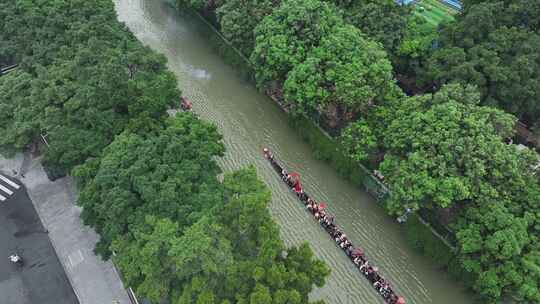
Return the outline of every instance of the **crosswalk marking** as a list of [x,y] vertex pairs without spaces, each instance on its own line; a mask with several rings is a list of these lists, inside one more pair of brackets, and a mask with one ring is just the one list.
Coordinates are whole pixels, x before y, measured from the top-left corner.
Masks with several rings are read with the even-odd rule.
[[9,179],[0,174],[0,180],[4,181],[6,183],[12,187],[19,190],[20,186]]
[[8,195],[12,195],[13,194],[13,190],[12,192],[11,190],[7,188],[2,185],[0,185],[0,190],[8,194]]
[[0,201],[5,201],[6,199],[4,196],[0,195]]

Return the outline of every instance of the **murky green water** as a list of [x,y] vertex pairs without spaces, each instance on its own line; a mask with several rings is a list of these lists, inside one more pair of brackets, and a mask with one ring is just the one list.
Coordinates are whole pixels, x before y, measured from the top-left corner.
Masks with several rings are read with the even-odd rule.
[[333,270],[324,288],[315,291],[312,297],[325,299],[329,303],[383,303],[382,299],[352,265],[343,253],[305,211],[303,207],[281,182],[269,165],[261,156],[262,146],[268,146],[290,169],[301,173],[304,187],[317,199],[327,202],[328,210],[336,215],[337,221],[354,243],[364,248],[369,258],[393,284],[398,293],[405,296],[409,303],[430,303],[443,304],[472,303],[471,296],[455,283],[448,279],[446,274],[433,268],[426,258],[415,253],[405,242],[399,225],[392,219],[363,192],[339,177],[331,167],[315,159],[310,149],[288,125],[286,117],[267,97],[259,93],[251,84],[244,81],[213,52],[207,39],[198,29],[205,26],[197,17],[178,13],[160,1],[128,0],[115,0],[119,16],[143,43],[166,56],[171,70],[175,73],[184,92],[194,103],[194,110],[205,119],[215,122],[224,136],[227,152],[220,165],[226,170],[232,170],[251,164],[256,165],[259,175],[272,190],[273,198],[270,210],[281,227],[282,236],[287,244],[298,244],[305,241],[309,242],[319,258],[323,259]]

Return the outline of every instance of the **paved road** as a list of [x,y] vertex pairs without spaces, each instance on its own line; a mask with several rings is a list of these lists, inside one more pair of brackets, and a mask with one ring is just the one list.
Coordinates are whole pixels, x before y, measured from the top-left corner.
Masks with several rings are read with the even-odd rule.
[[[19,182],[2,175],[0,179],[0,225],[0,304],[74,304],[78,303],[77,299],[49,239],[48,234],[44,228],[24,187],[20,186]],[[8,256],[16,251],[25,260],[25,265],[21,268],[15,266],[8,260]]]
[[[30,155],[17,154],[15,157],[7,159],[0,155],[0,172],[10,175],[15,174],[25,186],[32,203],[43,224],[49,232],[48,236],[80,304],[131,304],[129,298],[117,272],[110,261],[104,262],[92,252],[99,237],[90,227],[83,225],[79,217],[81,209],[74,204],[76,197],[76,189],[70,178],[63,178],[53,182],[49,181],[41,165],[41,158],[34,158]],[[37,301],[24,301],[8,302],[3,299],[3,287],[0,287],[0,304],[47,304],[51,302]],[[6,254],[0,251],[0,264]],[[27,287],[39,291],[40,285]],[[65,302],[57,301],[52,303],[64,304]],[[48,275],[48,279],[54,279],[53,275]],[[6,185],[0,177],[0,183]],[[37,216],[34,211],[34,217],[37,222]],[[46,235],[41,232],[34,235]],[[0,248],[3,241],[0,236]],[[0,201],[0,209],[4,203]],[[0,230],[4,230],[1,223]],[[44,231],[40,224],[40,231]],[[0,273],[4,272],[0,267]],[[6,284],[6,288],[11,288]]]

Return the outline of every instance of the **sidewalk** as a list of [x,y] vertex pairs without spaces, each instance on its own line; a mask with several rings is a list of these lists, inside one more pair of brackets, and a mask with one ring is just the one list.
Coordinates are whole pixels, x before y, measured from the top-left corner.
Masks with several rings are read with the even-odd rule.
[[[0,171],[9,176],[14,176],[14,169],[17,173],[17,177],[26,186],[29,195],[45,227],[49,232],[49,236],[69,280],[81,304],[131,304],[130,300],[117,272],[110,261],[105,262],[93,253],[94,246],[99,237],[90,227],[83,225],[79,216],[81,209],[75,205],[76,195],[75,185],[69,177],[60,179],[54,182],[49,181],[40,163],[40,159],[30,159],[19,154],[11,159],[6,159],[0,155]],[[20,175],[22,171],[24,178]]]

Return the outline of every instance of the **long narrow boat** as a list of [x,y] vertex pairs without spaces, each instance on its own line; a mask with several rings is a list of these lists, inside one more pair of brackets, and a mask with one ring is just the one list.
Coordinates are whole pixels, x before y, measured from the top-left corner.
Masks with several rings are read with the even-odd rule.
[[276,161],[269,149],[265,148],[263,150],[264,156],[281,178],[284,183],[292,190],[310,213],[320,224],[336,243],[345,253],[366,279],[371,283],[374,288],[383,298],[386,304],[406,304],[405,299],[394,292],[389,282],[382,277],[379,273],[377,267],[370,264],[361,248],[354,246],[343,232],[334,222],[334,217],[326,213],[324,203],[318,203],[309,196],[302,188],[300,184],[299,175],[294,173],[290,173],[281,165]]

